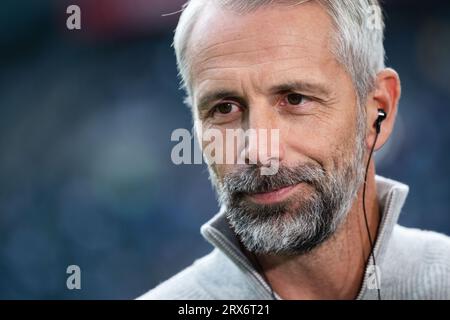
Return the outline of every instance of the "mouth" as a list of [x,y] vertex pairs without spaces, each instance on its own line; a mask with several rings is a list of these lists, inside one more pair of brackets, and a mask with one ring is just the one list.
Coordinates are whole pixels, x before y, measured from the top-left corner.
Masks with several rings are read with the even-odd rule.
[[279,189],[272,190],[268,192],[247,194],[247,196],[254,202],[260,204],[272,204],[284,201],[292,195],[303,183],[299,183],[299,184],[283,187]]

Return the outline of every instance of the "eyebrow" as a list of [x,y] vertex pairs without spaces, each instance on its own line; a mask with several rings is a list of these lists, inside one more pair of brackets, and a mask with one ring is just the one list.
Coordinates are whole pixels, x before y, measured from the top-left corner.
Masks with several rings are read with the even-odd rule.
[[268,90],[273,94],[281,93],[286,92],[302,92],[312,94],[316,94],[321,96],[327,99],[331,94],[331,89],[324,84],[315,82],[297,81],[289,81],[280,85],[275,85]]
[[[325,84],[313,82],[299,81],[289,81],[282,84],[276,85],[268,89],[271,94],[278,94],[288,92],[301,92],[309,94],[316,94],[321,96],[325,99],[331,95],[331,91]],[[212,91],[204,95],[199,98],[198,107],[198,111],[203,111],[209,108],[209,106],[212,102],[221,100],[227,98],[233,99],[241,102],[245,100],[240,97],[240,93],[236,91],[219,89],[220,90]]]
[[221,100],[227,98],[232,98],[236,100],[242,101],[243,99],[238,97],[241,95],[238,92],[230,90],[216,90],[218,91],[213,91],[204,95],[200,97],[198,104],[198,110],[201,111],[208,109],[210,104],[215,101]]

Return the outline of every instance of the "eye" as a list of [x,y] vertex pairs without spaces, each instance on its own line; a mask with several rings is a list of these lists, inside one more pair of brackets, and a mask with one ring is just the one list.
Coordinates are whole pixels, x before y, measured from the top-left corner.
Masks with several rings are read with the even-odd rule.
[[240,112],[240,107],[233,103],[227,102],[225,103],[221,103],[215,106],[212,110],[213,115],[216,116],[225,116],[236,112]]
[[291,93],[286,96],[284,100],[289,104],[292,105],[300,105],[310,101],[307,97],[301,94],[293,93]]

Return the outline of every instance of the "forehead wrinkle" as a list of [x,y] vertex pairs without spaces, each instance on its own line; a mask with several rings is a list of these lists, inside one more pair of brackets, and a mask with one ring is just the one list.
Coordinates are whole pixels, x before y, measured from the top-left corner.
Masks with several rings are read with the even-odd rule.
[[[203,73],[207,72],[211,72],[217,70],[230,70],[235,69],[250,68],[258,66],[262,66],[277,63],[274,61],[265,61],[267,62],[262,62],[249,64],[244,66],[240,65],[231,66],[223,67],[219,66],[215,67],[208,67],[200,71],[198,76],[200,77]],[[283,61],[298,60],[304,60],[300,58],[286,58],[288,59],[283,59]],[[294,69],[295,68],[290,68],[290,69]],[[288,70],[290,70],[289,69],[285,69]],[[306,66],[305,69],[307,68]]]
[[[230,77],[229,81],[236,81],[235,77],[236,78],[240,78],[237,74],[243,69],[247,69],[267,65],[273,64],[282,63],[286,61],[296,61],[300,62],[309,58],[305,57],[299,57],[295,58],[286,58],[275,61],[268,61],[259,63],[255,63],[249,64],[245,66],[239,65],[223,67],[225,66],[212,66],[214,67],[207,66],[199,70],[197,77],[195,79],[201,82],[211,79],[208,77],[208,73],[212,73],[212,76],[217,75],[222,72],[229,71],[227,72],[234,73]],[[302,69],[310,69],[314,67],[309,64],[305,66],[299,67],[298,66],[294,67],[290,67],[283,70]],[[255,70],[256,73],[260,73],[268,70]],[[275,73],[279,73],[282,71],[278,71]],[[261,76],[257,77],[261,79]],[[194,87],[196,82],[194,81]],[[270,73],[273,74],[272,70]]]
[[[272,46],[269,48],[264,48],[246,51],[242,51],[230,53],[224,53],[207,59],[197,63],[197,64],[201,65],[209,63],[211,64],[220,63],[220,58],[228,56],[230,60],[234,56],[242,56],[249,55],[253,53],[262,52],[257,56],[261,59],[269,60],[269,53],[264,52],[276,48],[277,50],[282,49],[296,48],[298,49],[305,48],[302,46],[293,46]],[[311,55],[300,57],[298,56],[296,51],[292,49],[293,50],[282,53],[283,56],[277,57],[272,57],[270,61],[257,62],[245,65],[248,66],[252,66],[264,64],[277,63],[277,61],[302,60],[311,57]],[[227,68],[242,67],[237,65],[236,66],[212,67],[215,68]],[[249,56],[249,60],[254,60],[256,59],[251,59]],[[218,63],[214,60],[219,60]],[[240,60],[237,57],[236,60]]]
[[[303,46],[285,46],[282,48],[284,52],[279,53],[280,57],[273,57],[269,59],[269,54],[264,54],[263,50],[259,49],[246,52],[240,52],[229,54],[222,54],[219,56],[209,58],[207,61],[198,62],[194,63],[194,72],[198,71],[197,78],[199,78],[206,72],[212,72],[216,70],[222,71],[242,68],[246,68],[274,64],[281,64],[292,61],[296,61],[301,62],[313,58],[317,58],[308,52],[303,56],[298,56],[295,50],[290,49],[291,47],[303,49]],[[249,56],[248,60],[253,61],[257,60],[256,62],[246,63],[243,59],[235,58],[235,62],[230,65],[226,65],[225,59],[220,59],[220,57],[230,56],[228,60],[233,60],[231,56],[239,56],[258,52],[261,51],[257,58],[251,59]],[[280,50],[280,47],[276,48]],[[326,60],[333,59],[331,58]]]
[[229,55],[233,56],[232,55],[252,53],[260,51],[264,51],[269,50],[276,48],[276,49],[285,48],[304,48],[304,46],[296,45],[274,45],[270,46],[267,46],[260,48],[249,50],[240,51],[228,53],[222,53],[208,58],[201,61],[201,63],[205,63],[213,59],[223,57]]
[[[241,37],[236,39],[236,38],[219,41],[209,45],[205,47],[200,46],[195,49],[201,54],[206,54],[217,49],[221,49],[219,47],[234,44],[236,41],[239,45],[239,42],[245,42],[247,46],[252,41],[257,44],[261,43],[261,36],[265,41],[266,39],[259,30],[258,34],[252,36],[248,35],[244,38]],[[272,41],[270,41],[274,43],[273,46],[282,46],[284,41],[281,40],[288,40],[292,39],[289,43],[295,44],[302,40],[306,40],[318,46],[323,47],[323,43],[315,37],[311,38],[304,34],[287,32],[277,32],[278,37]],[[242,33],[232,33],[231,35],[239,36]]]
[[235,81],[235,79],[229,78],[208,78],[207,81],[214,81],[221,82],[219,81],[226,82]]
[[[304,34],[290,35],[280,33],[277,38],[269,40],[260,34],[254,36],[241,39],[223,40],[216,43],[209,47],[214,47],[214,49],[206,49],[198,47],[196,51],[198,57],[206,57],[205,62],[211,58],[219,57],[225,55],[223,52],[233,44],[237,46],[241,42],[246,42],[241,47],[258,47],[252,50],[238,51],[244,53],[262,50],[267,50],[275,48],[291,47],[292,48],[306,48],[315,46],[322,49],[324,46],[324,42],[315,38],[311,38]],[[209,57],[210,54],[217,50],[220,54]],[[262,43],[268,43],[268,44],[261,46]],[[221,49],[222,45],[226,48]],[[237,45],[235,43],[238,42]]]
[[[219,47],[226,44],[231,44],[235,42],[246,41],[251,40],[257,38],[261,37],[260,36],[258,33],[257,35],[249,36],[246,37],[248,38],[243,38],[231,39],[224,42],[222,41],[216,42],[205,47],[198,46],[197,51],[205,52],[206,53]],[[232,33],[232,35],[238,35],[241,33],[234,32],[236,33]]]
[[[272,75],[276,75],[280,73],[283,73],[294,70],[301,70],[310,69],[314,68],[314,66],[308,65],[304,66],[290,66],[290,67],[272,71]],[[327,60],[326,64],[331,63],[336,65],[337,67],[338,65],[337,61],[332,58],[331,58]],[[290,60],[292,59],[288,59],[286,60]],[[337,63],[334,63],[335,62]]]
[[[315,69],[319,72],[314,72],[314,66],[308,65],[303,66],[293,66],[279,70],[273,70],[267,77],[271,79],[276,78],[280,74],[284,74],[289,76],[279,76],[282,78],[290,77],[291,78],[301,77],[304,75],[309,79],[316,81],[320,80],[328,82],[329,78],[328,78],[326,73],[323,72],[319,69]],[[332,63],[336,66],[340,66],[334,59],[330,59],[327,61]],[[293,72],[297,70],[299,72]]]

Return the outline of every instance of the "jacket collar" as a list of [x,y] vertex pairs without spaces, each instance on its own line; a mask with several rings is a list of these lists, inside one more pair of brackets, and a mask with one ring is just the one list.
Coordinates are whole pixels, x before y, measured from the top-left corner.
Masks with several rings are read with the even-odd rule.
[[[374,252],[378,266],[382,265],[394,227],[397,223],[401,211],[409,191],[409,187],[400,182],[376,175],[377,196],[382,216],[376,239],[374,246]],[[256,270],[250,261],[242,251],[236,235],[231,228],[225,216],[223,207],[218,213],[201,227],[201,233],[205,239],[231,259],[234,263],[248,271],[265,290],[266,297],[270,288],[262,276]],[[363,286],[358,296],[358,299],[366,298],[375,294],[374,290],[368,291],[365,283],[370,274],[368,268],[366,269]]]

